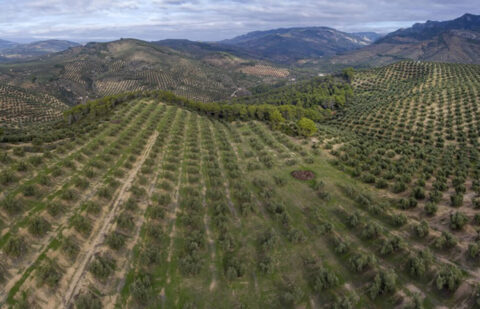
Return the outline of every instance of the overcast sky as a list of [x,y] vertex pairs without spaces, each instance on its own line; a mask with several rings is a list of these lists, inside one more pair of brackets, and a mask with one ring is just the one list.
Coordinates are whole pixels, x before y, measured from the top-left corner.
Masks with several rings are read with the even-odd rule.
[[427,20],[446,20],[458,17],[466,13],[480,14],[480,6],[477,0],[149,0],[0,0],[0,38],[15,40],[28,40],[54,38],[74,40],[79,42],[112,40],[124,37],[133,37],[148,40],[156,40],[168,38],[182,38],[207,41],[220,40],[256,30],[264,30],[282,27],[307,26],[328,26],[344,31],[373,31],[385,33],[403,27],[407,27],[416,22],[423,22]]

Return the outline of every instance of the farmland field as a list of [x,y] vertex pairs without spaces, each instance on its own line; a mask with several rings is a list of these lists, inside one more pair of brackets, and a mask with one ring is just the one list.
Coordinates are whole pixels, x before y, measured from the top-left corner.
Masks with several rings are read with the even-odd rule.
[[[117,106],[108,117],[81,120],[70,126],[71,133],[58,140],[0,144],[0,305],[24,308],[424,308],[471,308],[478,299],[480,244],[477,231],[480,224],[480,176],[478,152],[479,66],[407,62],[356,73],[352,83],[356,98],[318,126],[318,132],[311,138],[292,137],[270,127],[271,121],[227,121],[151,97],[133,99]],[[103,89],[115,89],[117,83],[109,83]],[[288,92],[282,90],[274,93],[276,99]]]

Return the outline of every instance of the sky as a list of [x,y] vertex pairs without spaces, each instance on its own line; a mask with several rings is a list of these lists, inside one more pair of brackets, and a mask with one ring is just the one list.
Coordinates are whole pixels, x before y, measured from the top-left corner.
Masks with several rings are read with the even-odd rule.
[[349,32],[371,31],[385,33],[420,22],[428,20],[446,20],[453,19],[467,13],[480,14],[480,5],[475,5],[476,0],[242,0],[57,0],[0,0],[0,38],[20,42],[44,39],[66,39],[84,43],[90,41],[107,41],[122,38],[135,38],[147,40],[158,40],[170,38],[210,41],[226,39],[252,31],[287,27],[326,26]]

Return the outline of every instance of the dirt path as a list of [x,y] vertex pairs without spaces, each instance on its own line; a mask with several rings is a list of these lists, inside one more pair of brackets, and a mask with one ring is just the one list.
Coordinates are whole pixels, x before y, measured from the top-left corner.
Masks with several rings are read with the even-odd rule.
[[[36,253],[33,255],[28,256],[28,261],[22,261],[20,266],[17,262],[14,266],[15,270],[20,268],[23,270],[15,275],[16,276],[11,277],[0,292],[0,306],[4,302],[8,292],[23,276],[26,270],[33,266],[38,261],[39,257],[46,253],[47,249],[49,245],[56,236],[59,236],[64,228],[65,223],[71,218],[71,216],[65,216],[56,220],[57,227],[51,231],[42,239],[38,240],[37,243],[38,249],[34,250]],[[72,210],[72,217],[77,209],[79,205],[93,197],[102,183],[102,179],[100,176],[97,181],[92,185],[88,189],[76,203]]]
[[[205,178],[201,176],[202,196],[203,198],[202,203],[205,213],[203,218],[206,234],[207,241],[210,254],[210,263],[209,267],[211,274],[211,281],[209,287],[209,291],[213,291],[217,285],[217,270],[215,265],[216,255],[216,245],[211,233],[209,221],[208,210],[208,206],[206,200],[206,196],[207,186],[205,182]],[[202,136],[201,140],[203,141],[204,132],[200,128],[199,132],[200,131]],[[205,162],[202,155],[202,166],[204,166]],[[202,144],[201,148],[206,151]]]
[[[95,157],[80,165],[70,174],[66,176],[62,179],[56,183],[48,190],[47,194],[42,197],[39,201],[44,201],[61,189],[65,185],[69,184],[74,177],[82,173],[81,167],[86,166],[97,158],[101,155],[96,155]],[[4,220],[4,222],[8,222],[8,225],[3,228],[2,233],[0,237],[4,237],[4,236],[11,228],[15,228],[16,225],[22,222],[35,214],[37,210],[35,207],[33,207],[20,216],[14,217],[13,221]],[[105,146],[102,151],[102,154],[106,153],[107,149],[109,149],[113,143],[114,143],[118,140],[118,136],[117,138],[111,141],[109,145]],[[132,125],[130,124],[121,131],[119,135],[129,129]],[[19,186],[23,183],[29,181],[35,177],[22,182]],[[91,142],[81,147],[87,147]],[[134,121],[139,118],[137,116]],[[53,167],[56,163],[51,165]]]
[[[213,240],[209,226],[209,221],[207,211],[207,207],[205,199],[204,198],[203,205],[204,209],[205,207],[205,214],[203,219],[205,228],[207,241],[210,253],[210,266],[209,266],[211,273],[212,278],[209,286],[209,290],[212,291],[216,288],[217,284],[217,271],[215,266],[216,252],[216,248],[215,241]],[[206,189],[204,186],[204,193]]]
[[[186,147],[186,141],[183,144],[183,154],[180,160],[179,178],[176,185],[173,197],[172,204],[173,208],[170,215],[170,223],[172,227],[169,235],[170,243],[169,241],[167,261],[168,264],[166,274],[166,285],[171,282],[170,271],[170,265],[174,249],[174,242],[176,235],[176,225],[178,208],[178,204],[180,189],[182,183],[183,173],[183,167],[185,155]],[[164,305],[166,301],[165,286],[163,286],[160,292],[161,299]],[[187,130],[187,125],[185,125],[184,129],[183,127],[184,133],[183,138],[185,138]]]
[[[157,184],[161,170],[162,169],[158,167],[152,179],[152,181],[147,191],[147,198],[146,207],[141,208],[139,223],[134,233],[134,236],[132,241],[133,247],[136,245],[140,237],[140,232],[142,228],[145,223],[145,213],[147,210]],[[120,283],[116,286],[116,294],[112,296],[111,302],[104,304],[104,308],[114,308],[117,304],[117,300],[120,295],[121,291],[125,285],[125,279],[122,279]],[[166,150],[166,145],[170,144],[171,138],[171,134],[169,134],[168,139],[164,141],[161,152],[156,159],[158,166],[161,164],[165,156]],[[132,262],[132,258],[134,253],[131,249],[126,259],[125,266],[129,265],[130,262]],[[120,273],[120,278],[125,276],[129,271],[128,267],[124,267]],[[166,129],[166,130],[170,130],[171,127]]]
[[[95,139],[88,141],[83,144],[74,147],[66,153],[60,154],[54,153],[59,157],[54,157],[47,161],[44,166],[42,170],[52,169],[56,165],[60,162],[59,161],[63,162],[73,156],[73,154],[81,152],[85,148],[92,144],[94,142],[100,140],[101,137],[106,137],[108,132],[106,131],[110,128],[108,126],[104,126],[101,130],[101,132],[97,133]],[[15,188],[16,188],[37,177],[40,173],[36,167],[30,174],[23,176],[19,182],[15,184]],[[2,200],[9,190],[3,190],[0,194],[0,200]],[[132,114],[132,110],[130,110],[127,115],[121,118],[128,119],[127,116]],[[0,172],[6,169],[1,169]],[[51,193],[55,191],[50,190]]]
[[[230,210],[230,211],[234,217],[234,222],[237,227],[240,225],[240,220],[235,205],[233,204],[230,191],[229,186],[228,178],[224,171],[225,169],[223,163],[221,159],[220,151],[217,143],[215,139],[213,139],[213,142],[215,146],[215,151],[217,155],[219,165],[222,176],[222,178],[226,180],[223,183],[224,188],[227,199],[227,203]],[[210,120],[208,123],[210,134],[212,131],[212,124]],[[216,136],[218,135],[218,132],[215,127],[213,130],[213,135]]]
[[[228,134],[224,132],[225,136],[226,136],[229,143],[232,148],[236,158],[236,161],[239,162],[239,167],[241,164],[240,155],[236,144],[230,141],[231,137],[231,133],[229,132]],[[256,195],[256,194],[253,195],[253,199],[256,205],[257,205],[257,209],[260,210],[260,215],[261,213],[262,218],[267,218],[268,216],[262,204],[258,199]],[[243,139],[239,133],[240,139],[242,144],[244,143]],[[245,170],[245,167],[243,167],[243,170]],[[248,146],[248,147],[252,148],[249,146]]]
[[103,224],[98,232],[96,236],[86,249],[86,254],[76,270],[72,279],[70,282],[68,289],[63,298],[63,307],[68,308],[69,305],[74,295],[78,292],[79,284],[86,271],[88,265],[98,246],[104,241],[105,235],[108,230],[114,223],[114,219],[117,214],[119,206],[125,201],[127,193],[140,169],[150,152],[158,135],[158,131],[156,131],[149,139],[143,152],[133,168],[130,172],[126,180],[121,187],[116,197],[113,202],[109,212],[103,221]]

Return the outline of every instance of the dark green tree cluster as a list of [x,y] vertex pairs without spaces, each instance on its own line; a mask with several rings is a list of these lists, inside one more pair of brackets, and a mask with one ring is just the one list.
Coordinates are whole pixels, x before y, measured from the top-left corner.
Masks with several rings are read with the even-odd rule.
[[354,78],[352,70],[346,70],[347,73],[342,74],[340,79],[332,76],[320,78],[315,78],[307,81],[272,89],[252,96],[247,96],[234,99],[231,103],[239,103],[243,105],[257,105],[261,104],[276,105],[291,105],[309,108],[319,106],[326,109],[333,109],[340,108],[350,101],[353,97],[353,91],[351,87],[345,80],[350,81]]

